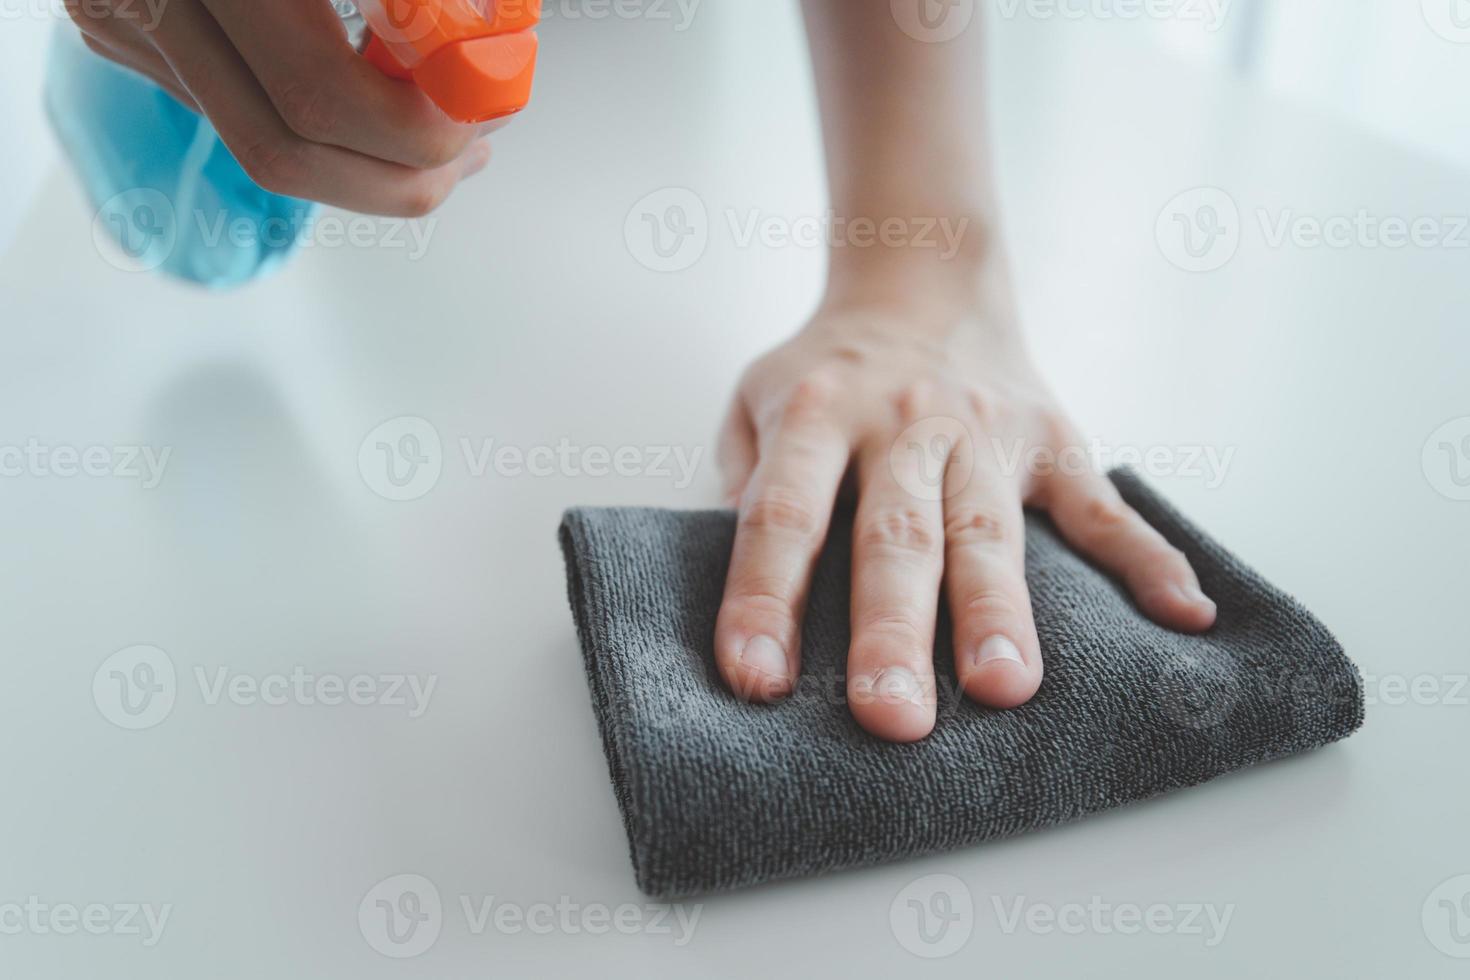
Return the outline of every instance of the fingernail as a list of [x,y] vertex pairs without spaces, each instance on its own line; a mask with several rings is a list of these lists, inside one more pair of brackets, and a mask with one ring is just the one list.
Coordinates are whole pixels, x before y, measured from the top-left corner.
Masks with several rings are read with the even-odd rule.
[[879,671],[874,675],[865,675],[856,679],[854,686],[856,693],[865,698],[869,698],[888,704],[910,703],[921,704],[924,696],[923,687],[915,674],[906,668],[900,667],[888,667]]
[[1024,658],[1016,645],[1006,636],[998,634],[986,639],[976,650],[974,661],[976,668],[995,662],[1008,661],[1024,666]]
[[741,663],[761,673],[775,678],[786,679],[789,675],[788,661],[784,650],[778,642],[769,636],[757,635],[747,640],[739,658]]

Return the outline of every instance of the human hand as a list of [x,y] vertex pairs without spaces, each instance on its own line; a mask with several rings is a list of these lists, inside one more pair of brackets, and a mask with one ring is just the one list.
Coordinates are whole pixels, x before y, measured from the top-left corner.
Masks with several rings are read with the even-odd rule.
[[[916,741],[931,732],[937,717],[932,649],[942,582],[953,614],[956,680],[967,695],[987,707],[1010,708],[1030,700],[1041,684],[1043,665],[1025,577],[1023,504],[1045,509],[1069,544],[1124,580],[1144,611],[1161,624],[1184,631],[1207,630],[1216,616],[1185,556],[1123,502],[1110,480],[1089,468],[1055,467],[1047,475],[1020,471],[1010,446],[1060,451],[1082,443],[1023,353],[978,317],[899,311],[891,306],[828,307],[796,336],[756,362],[742,379],[722,433],[720,456],[728,493],[741,514],[715,637],[716,660],[725,682],[743,699],[772,702],[791,692],[799,672],[801,622],[808,585],[844,476],[851,469],[858,498],[853,541],[851,637],[846,694],[855,719],[872,734],[891,741]],[[941,479],[923,468],[947,464]],[[933,459],[931,447],[945,451],[948,460]]]
[[458,182],[486,166],[491,150],[481,137],[497,124],[463,125],[450,120],[415,85],[390,79],[354,51],[331,3],[322,0],[168,0],[161,4],[111,0],[66,0],[68,11],[92,51],[148,77],[186,105],[206,115],[244,170],[263,188],[285,195],[320,201],[360,212],[399,216],[422,216],[442,203]]

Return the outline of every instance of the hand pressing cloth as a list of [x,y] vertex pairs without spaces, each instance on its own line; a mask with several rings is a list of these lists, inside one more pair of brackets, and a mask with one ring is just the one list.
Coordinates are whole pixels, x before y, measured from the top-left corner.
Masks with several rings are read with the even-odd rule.
[[713,661],[713,633],[735,529],[733,513],[581,508],[566,513],[560,534],[589,686],[638,885],[651,896],[667,899],[955,848],[1033,830],[1214,778],[1229,771],[1340,740],[1363,722],[1363,693],[1359,674],[1322,623],[1193,526],[1130,472],[1111,477],[1129,504],[1187,555],[1218,611],[1217,625],[1203,635],[1176,634],[1144,617],[1120,584],[1069,549],[1043,514],[1027,514],[1026,569],[1046,674],[1034,700],[1011,711],[984,709],[956,690],[949,623],[942,614],[937,633],[938,723],[929,738],[914,744],[883,743],[858,727],[845,702],[845,663],[848,649],[851,515],[838,515],[815,573],[804,630],[800,677],[792,697],[777,705],[744,704],[724,687]]

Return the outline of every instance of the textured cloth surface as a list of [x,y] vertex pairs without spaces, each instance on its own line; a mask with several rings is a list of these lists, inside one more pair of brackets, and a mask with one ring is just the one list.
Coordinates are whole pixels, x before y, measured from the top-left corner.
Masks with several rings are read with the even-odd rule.
[[867,735],[852,719],[844,699],[848,629],[851,516],[837,518],[815,575],[803,637],[802,676],[791,699],[773,706],[743,704],[725,689],[713,661],[712,638],[734,532],[733,513],[583,508],[568,512],[560,529],[571,597],[595,711],[639,886],[653,897],[677,897],[964,846],[1059,823],[1343,738],[1362,724],[1363,698],[1360,676],[1327,630],[1306,611],[1196,529],[1130,473],[1111,475],[1127,501],[1188,556],[1219,611],[1217,624],[1203,636],[1176,634],[1148,621],[1117,582],[1069,550],[1044,515],[1027,514],[1026,568],[1045,665],[1045,680],[1032,702],[1008,712],[982,708],[955,691],[949,619],[941,615],[935,656],[939,687],[938,722],[932,735],[918,744],[887,744]]

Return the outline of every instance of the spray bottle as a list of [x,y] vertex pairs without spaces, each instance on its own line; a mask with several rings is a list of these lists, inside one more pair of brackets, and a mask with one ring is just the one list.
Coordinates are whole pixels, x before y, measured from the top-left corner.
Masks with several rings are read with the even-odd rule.
[[[280,265],[290,255],[314,218],[315,204],[263,190],[242,170],[208,121],[181,104],[154,83],[87,50],[69,24],[57,30],[48,67],[46,103],[52,123],[96,210],[94,236],[113,262],[133,270],[155,269],[209,287],[228,287],[249,281]],[[519,112],[529,101],[536,57],[540,0],[331,0],[355,47],[386,75],[414,83],[452,119],[465,123],[483,122]]]

